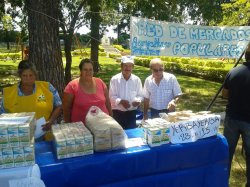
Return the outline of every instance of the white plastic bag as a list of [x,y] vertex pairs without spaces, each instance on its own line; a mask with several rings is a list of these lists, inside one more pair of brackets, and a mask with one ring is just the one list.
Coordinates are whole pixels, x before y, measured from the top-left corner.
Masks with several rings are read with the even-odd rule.
[[94,150],[97,151],[105,151],[113,149],[113,150],[120,149],[124,149],[125,147],[125,138],[126,136],[124,131],[117,121],[116,121],[111,117],[105,113],[99,108],[95,106],[92,106],[89,110],[86,117],[86,125],[90,130],[92,133],[94,137]]

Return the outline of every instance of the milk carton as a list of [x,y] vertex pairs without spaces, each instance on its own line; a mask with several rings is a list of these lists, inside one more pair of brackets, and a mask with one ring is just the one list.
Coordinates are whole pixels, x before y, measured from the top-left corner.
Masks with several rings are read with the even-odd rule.
[[84,153],[85,155],[92,154],[93,154],[94,150],[93,152],[94,148],[93,141],[93,137],[91,133],[87,130],[86,131],[85,130],[83,134],[84,138],[84,145],[85,143],[84,149]]
[[8,146],[8,125],[6,124],[1,124],[0,127],[0,149],[3,148],[7,148]]
[[61,133],[63,132],[59,132],[55,134],[54,133],[55,138],[55,142],[57,157],[57,159],[60,159],[67,158],[68,150],[67,152],[66,140],[63,134]]
[[19,141],[18,128],[18,124],[9,124],[8,127],[8,133],[9,145],[12,147],[18,147],[19,145]]
[[170,130],[169,125],[162,125],[158,127],[161,129],[162,136],[161,134],[161,143],[164,144],[171,142],[170,141]]
[[151,147],[157,146],[161,145],[161,135],[162,133],[160,128],[155,127],[151,127],[147,129],[148,135],[148,145]]
[[13,147],[13,154],[14,166],[16,167],[25,166],[24,152],[23,147]]
[[30,128],[28,123],[24,123],[26,124],[19,124],[18,128],[19,142],[20,146],[27,146],[31,143],[30,140]]
[[82,133],[78,132],[76,132],[74,133],[75,141],[75,156],[80,156],[84,155],[85,147],[85,141]]
[[24,152],[24,156],[25,164],[26,166],[30,166],[35,164],[34,148],[33,145],[29,145],[31,146],[24,146],[23,148]]
[[13,156],[13,152],[12,148],[3,148],[2,150],[2,154],[3,168],[10,168],[14,167]]
[[2,149],[0,147],[0,169],[4,168],[3,167],[3,162],[2,153]]
[[73,134],[70,133],[65,136],[66,140],[66,144],[68,153],[67,156],[70,157],[74,157],[75,155],[75,139]]

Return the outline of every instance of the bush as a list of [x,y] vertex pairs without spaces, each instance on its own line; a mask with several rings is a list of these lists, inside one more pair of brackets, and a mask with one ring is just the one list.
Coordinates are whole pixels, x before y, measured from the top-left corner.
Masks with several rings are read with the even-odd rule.
[[113,47],[117,49],[121,52],[125,51],[124,50],[124,48],[120,45],[113,45]]
[[103,51],[104,52],[100,52],[99,50],[99,56],[107,56],[107,53]]
[[99,50],[100,52],[104,52],[104,48],[100,45],[99,46]]
[[8,58],[13,59],[11,60],[21,59],[21,53],[0,53],[0,59],[4,60]]
[[[164,64],[165,68],[165,70],[169,72],[187,75],[202,78],[208,80],[219,82],[223,82],[223,81],[225,77],[228,72],[228,70],[224,69],[225,65],[224,61],[218,60],[212,60],[193,58],[188,58],[168,57],[160,57],[162,60]],[[149,67],[150,60],[156,57],[148,56],[149,57],[143,56],[145,57],[136,57],[135,60],[135,64],[140,66]]]
[[115,59],[121,57],[121,55],[119,54],[109,53],[109,55],[108,53],[109,57]]

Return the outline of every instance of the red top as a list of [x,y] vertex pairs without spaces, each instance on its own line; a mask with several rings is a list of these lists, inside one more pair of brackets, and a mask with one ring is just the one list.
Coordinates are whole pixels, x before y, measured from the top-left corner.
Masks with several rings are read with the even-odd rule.
[[71,122],[76,122],[81,121],[85,124],[85,119],[89,109],[91,106],[95,106],[99,107],[102,111],[108,114],[109,114],[105,104],[106,103],[106,99],[104,94],[104,90],[106,87],[105,83],[100,79],[98,78],[94,78],[94,79],[96,83],[96,93],[90,94],[89,94],[85,92],[80,88],[79,79],[80,78],[77,78],[68,83],[64,91],[66,93],[75,95],[74,96],[74,97],[71,114]]

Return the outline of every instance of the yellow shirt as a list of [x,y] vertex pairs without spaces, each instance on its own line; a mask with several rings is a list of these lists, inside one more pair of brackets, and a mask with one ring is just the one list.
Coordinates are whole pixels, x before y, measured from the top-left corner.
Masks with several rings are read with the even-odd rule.
[[48,82],[40,81],[35,81],[36,89],[34,93],[30,95],[26,96],[19,96],[18,93],[18,85],[14,85],[3,89],[4,104],[4,108],[7,113],[30,112],[36,112],[36,119],[43,117],[47,120],[48,120],[53,110],[53,95],[50,91],[49,88],[49,84]]

